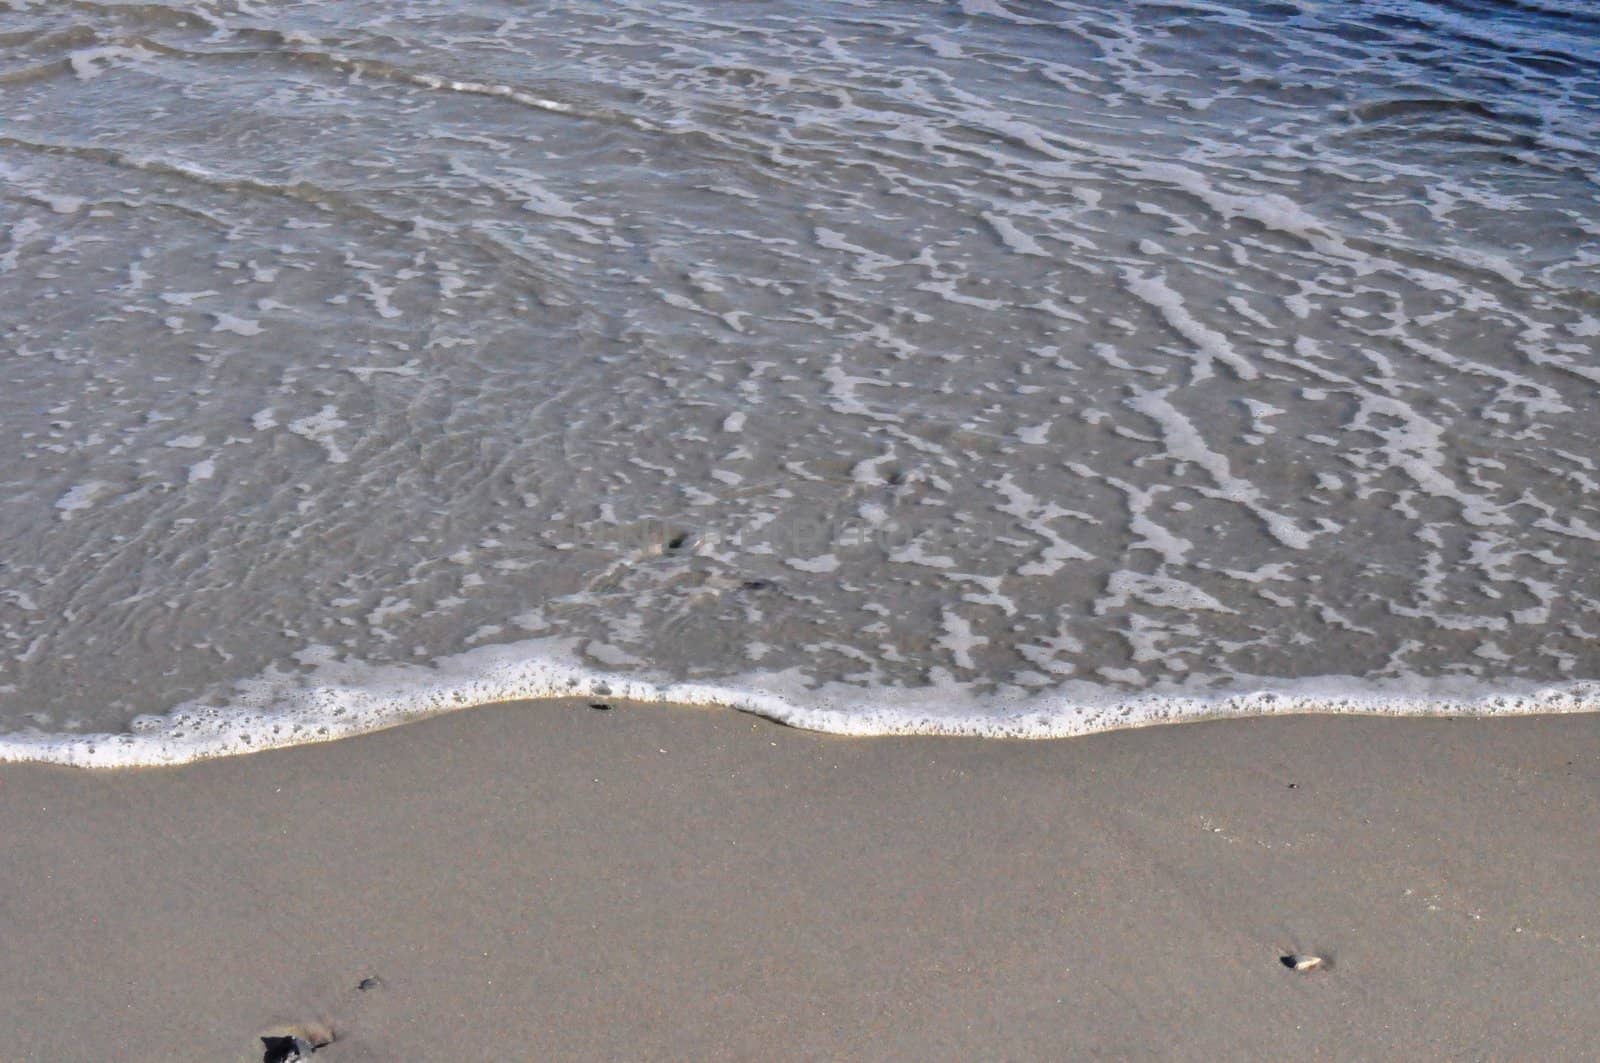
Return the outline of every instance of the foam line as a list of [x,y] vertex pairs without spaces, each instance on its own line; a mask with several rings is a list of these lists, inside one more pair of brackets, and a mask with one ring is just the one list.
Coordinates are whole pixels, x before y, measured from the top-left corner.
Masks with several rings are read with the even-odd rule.
[[377,666],[342,662],[319,663],[306,676],[270,673],[239,685],[235,702],[221,707],[187,704],[166,715],[141,717],[128,734],[20,733],[0,736],[0,762],[34,762],[102,769],[169,765],[345,738],[448,712],[507,702],[602,697],[649,703],[737,709],[803,729],[853,736],[920,735],[1047,739],[1203,719],[1314,713],[1395,716],[1507,716],[1600,711],[1600,681],[1494,687],[1481,681],[1416,679],[1375,681],[1347,677],[1239,682],[1227,689],[1197,693],[1173,689],[1132,694],[1086,683],[1070,683],[1046,694],[1015,698],[980,696],[952,681],[919,688],[865,689],[840,683],[808,688],[798,672],[757,674],[723,683],[676,682],[598,672],[575,663],[572,640],[542,639],[472,650],[430,665]]

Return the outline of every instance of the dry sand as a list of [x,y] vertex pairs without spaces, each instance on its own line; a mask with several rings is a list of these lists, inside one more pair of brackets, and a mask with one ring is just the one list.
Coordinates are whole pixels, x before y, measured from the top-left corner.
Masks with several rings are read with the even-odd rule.
[[[1483,721],[1293,718],[1206,723],[1043,743],[942,739],[834,739],[724,712],[552,703],[470,711],[344,742],[161,770],[101,774],[31,766],[0,767],[0,950],[0,1060],[260,1060],[260,1036],[287,1024],[327,1024],[336,1037],[314,1060],[899,1059],[1574,1057],[1600,1042],[1600,718],[1578,717]],[[1295,974],[1279,962],[1289,952],[1331,957],[1330,969]]]

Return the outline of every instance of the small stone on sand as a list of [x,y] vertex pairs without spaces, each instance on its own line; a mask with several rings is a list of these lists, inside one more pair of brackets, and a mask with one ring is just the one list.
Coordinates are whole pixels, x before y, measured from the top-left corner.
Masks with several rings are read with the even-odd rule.
[[301,1038],[287,1035],[283,1036],[262,1036],[261,1040],[264,1047],[262,1063],[295,1063],[314,1053],[315,1049],[310,1043]]

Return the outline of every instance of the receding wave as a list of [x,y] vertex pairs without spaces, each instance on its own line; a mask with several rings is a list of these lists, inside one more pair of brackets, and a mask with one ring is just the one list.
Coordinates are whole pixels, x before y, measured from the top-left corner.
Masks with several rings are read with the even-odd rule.
[[1209,719],[1298,714],[1489,717],[1600,711],[1600,682],[1514,684],[1499,688],[1476,680],[1400,679],[1381,682],[1337,675],[1243,686],[1239,678],[1222,688],[1154,690],[1131,694],[1088,683],[1071,683],[1051,692],[980,696],[956,681],[933,686],[870,689],[839,683],[811,686],[801,673],[752,674],[720,682],[685,682],[598,671],[580,661],[570,640],[547,639],[475,649],[430,665],[376,666],[325,659],[295,674],[270,673],[239,684],[229,705],[185,705],[168,714],[137,718],[129,734],[0,734],[0,762],[35,762],[93,768],[160,766],[347,738],[451,712],[510,702],[586,698],[740,710],[798,728],[849,736],[921,735],[1049,740],[1108,731]]
[[11,757],[108,764],[168,762],[347,734],[462,705],[581,692],[733,706],[828,731],[1049,735],[1252,711],[1511,712],[1590,708],[1600,667],[1600,289],[1600,92],[1579,60],[1596,53],[1596,24],[1543,4],[1210,2],[1110,5],[1074,0],[901,4],[583,0],[565,4],[372,5],[70,1],[9,6],[0,48],[0,633],[0,740]]

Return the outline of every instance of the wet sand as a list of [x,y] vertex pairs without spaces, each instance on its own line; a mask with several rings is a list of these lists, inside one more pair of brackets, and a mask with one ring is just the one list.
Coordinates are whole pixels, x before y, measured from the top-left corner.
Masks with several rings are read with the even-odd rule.
[[[263,1036],[321,1024],[334,1034],[317,1061],[509,1059],[885,1059],[1530,1057],[1567,1054],[1600,1040],[1600,844],[1600,719],[1590,716],[1463,721],[1307,717],[1214,722],[1039,743],[946,739],[848,739],[805,733],[727,712],[547,702],[469,711],[346,741],[167,769],[102,774],[33,766],[0,766],[1,1060],[261,1059]],[[1326,968],[1296,974],[1281,962],[1286,955],[1326,957]]]

